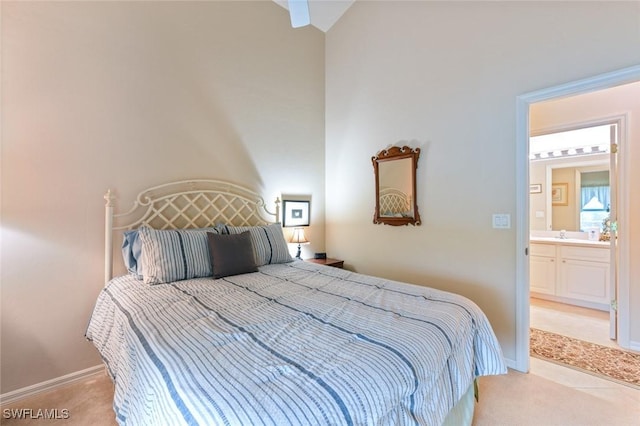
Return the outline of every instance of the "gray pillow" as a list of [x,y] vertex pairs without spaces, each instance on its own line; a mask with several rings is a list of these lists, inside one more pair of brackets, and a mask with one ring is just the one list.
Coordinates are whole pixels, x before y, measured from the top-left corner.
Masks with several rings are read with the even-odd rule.
[[207,234],[212,269],[214,278],[219,278],[258,271],[255,261],[250,233],[247,231],[239,234],[231,234],[223,235],[212,233]]

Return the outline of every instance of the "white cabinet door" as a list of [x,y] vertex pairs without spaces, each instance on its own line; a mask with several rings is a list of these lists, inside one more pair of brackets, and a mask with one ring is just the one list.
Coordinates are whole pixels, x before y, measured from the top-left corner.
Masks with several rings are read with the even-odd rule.
[[555,295],[556,290],[556,265],[555,258],[540,256],[532,256],[530,258],[530,291],[543,294]]
[[559,281],[556,291],[558,296],[566,297],[607,305],[609,304],[610,300],[609,294],[610,268],[608,263],[600,262],[586,261],[571,259],[562,259],[559,265]]

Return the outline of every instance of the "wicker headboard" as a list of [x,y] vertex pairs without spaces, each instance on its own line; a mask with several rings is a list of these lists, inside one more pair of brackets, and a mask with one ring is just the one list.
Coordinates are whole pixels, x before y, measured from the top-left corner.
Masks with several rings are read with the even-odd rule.
[[402,214],[406,213],[410,210],[411,200],[410,196],[399,190],[394,188],[386,188],[380,190],[380,214],[383,215],[390,214]]
[[180,229],[209,227],[221,223],[238,226],[252,226],[278,222],[280,217],[278,197],[275,201],[275,212],[270,212],[261,196],[251,190],[232,183],[216,180],[197,179],[167,183],[147,189],[139,193],[131,209],[124,213],[114,214],[115,198],[110,189],[105,195],[105,284],[113,277],[113,244],[115,232],[133,229],[145,224],[155,229]]

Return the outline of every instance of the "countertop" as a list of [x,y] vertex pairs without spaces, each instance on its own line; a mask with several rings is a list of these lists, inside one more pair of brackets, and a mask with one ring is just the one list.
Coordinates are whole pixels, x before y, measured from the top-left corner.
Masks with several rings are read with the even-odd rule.
[[587,246],[607,248],[611,245],[609,241],[595,241],[584,239],[569,238],[563,239],[556,237],[530,237],[530,242],[533,243],[556,244],[570,245],[579,246]]

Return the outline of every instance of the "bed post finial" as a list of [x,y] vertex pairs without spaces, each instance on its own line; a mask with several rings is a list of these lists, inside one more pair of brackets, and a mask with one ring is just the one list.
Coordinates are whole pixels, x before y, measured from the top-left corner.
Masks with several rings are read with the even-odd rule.
[[108,189],[106,195],[105,193],[104,198],[106,201],[106,206],[108,207],[112,207],[113,205],[113,201],[115,198],[111,190],[112,189]]
[[113,206],[115,197],[109,188],[107,192],[104,196],[105,201],[106,199],[105,210],[105,268],[104,275],[105,285],[112,279],[113,245]]

